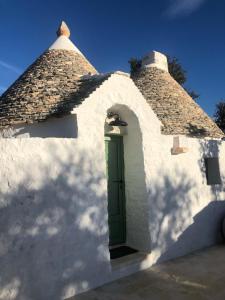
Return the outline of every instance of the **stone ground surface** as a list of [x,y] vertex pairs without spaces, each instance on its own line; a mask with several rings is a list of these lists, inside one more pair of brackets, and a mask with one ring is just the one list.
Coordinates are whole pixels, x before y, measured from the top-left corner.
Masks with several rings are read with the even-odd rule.
[[184,300],[190,299],[193,300],[211,299],[216,300],[218,299],[225,300],[225,245],[220,245],[180,258],[158,265],[152,267],[145,271],[139,272],[133,275],[121,279],[96,289],[74,297],[70,300],[124,300],[165,300]]

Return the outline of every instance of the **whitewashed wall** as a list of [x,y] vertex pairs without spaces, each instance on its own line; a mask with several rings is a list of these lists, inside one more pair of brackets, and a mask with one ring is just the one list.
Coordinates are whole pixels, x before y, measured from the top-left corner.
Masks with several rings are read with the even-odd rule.
[[[156,145],[151,144],[153,149],[150,165],[151,165],[150,186],[149,194],[150,214],[150,220],[152,247],[151,259],[153,263],[163,261],[195,251],[214,244],[221,241],[221,222],[223,217],[225,217],[225,196],[224,192],[225,174],[225,146],[224,142],[202,139],[203,140],[181,137],[181,145],[189,148],[189,152],[178,155],[171,155],[170,151],[173,144],[173,137],[161,136],[159,144],[160,148]],[[211,186],[207,185],[205,172],[204,157],[219,157],[222,184]]]
[[[1,138],[0,143],[0,163],[1,167],[0,180],[1,195],[0,202],[0,300],[30,300],[65,299],[78,293],[138,270],[143,269],[156,262],[169,259],[212,244],[217,241],[218,227],[221,217],[225,212],[223,186],[215,188],[206,185],[202,161],[202,152],[218,152],[220,158],[221,173],[224,178],[225,153],[223,145],[214,142],[183,138],[182,143],[189,148],[189,153],[173,156],[170,151],[173,144],[173,137],[160,135],[160,123],[153,112],[131,80],[122,74],[114,74],[80,106],[74,110],[74,116],[44,123],[35,127],[19,127],[3,133],[5,136],[18,138]],[[110,262],[108,248],[107,203],[107,186],[105,169],[104,128],[106,114],[110,109],[117,110],[128,123],[128,135],[124,137],[128,240],[128,244],[143,250],[148,254],[143,262],[121,268],[113,268]]]

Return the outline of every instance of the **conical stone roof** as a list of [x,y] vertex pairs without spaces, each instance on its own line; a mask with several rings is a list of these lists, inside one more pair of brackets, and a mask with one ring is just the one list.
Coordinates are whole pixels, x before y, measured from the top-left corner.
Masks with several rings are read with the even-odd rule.
[[[69,39],[69,30],[65,23],[63,22],[57,32],[58,37],[54,44],[37,59],[18,79],[0,98],[0,127],[6,127],[12,125],[23,123],[30,123],[47,119],[50,115],[55,116],[61,115],[68,112],[69,109],[76,104],[76,100],[74,96],[80,88],[84,86],[83,75],[92,74],[97,74],[97,71]],[[94,85],[92,80],[91,86]],[[87,86],[87,81],[84,82]],[[87,90],[88,93],[88,85]]]
[[[196,137],[210,137],[219,138],[224,137],[224,133],[220,129],[215,123],[200,107],[177,82],[172,77],[166,70],[164,61],[163,62],[164,65],[160,64],[161,62],[154,61],[150,67],[143,67],[132,75],[132,79],[162,123],[162,133],[168,135],[184,135]],[[156,57],[161,59],[159,55],[163,55],[162,54],[155,52]],[[159,67],[154,67],[158,64]]]

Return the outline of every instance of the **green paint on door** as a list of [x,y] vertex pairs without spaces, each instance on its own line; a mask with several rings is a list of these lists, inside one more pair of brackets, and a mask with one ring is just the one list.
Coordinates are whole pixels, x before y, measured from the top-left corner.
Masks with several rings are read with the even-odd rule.
[[123,137],[119,136],[105,136],[106,163],[107,167],[108,193],[108,211],[109,233],[109,246],[120,244],[125,242],[126,238],[126,232],[125,209],[125,201],[124,178],[124,170],[123,147]]

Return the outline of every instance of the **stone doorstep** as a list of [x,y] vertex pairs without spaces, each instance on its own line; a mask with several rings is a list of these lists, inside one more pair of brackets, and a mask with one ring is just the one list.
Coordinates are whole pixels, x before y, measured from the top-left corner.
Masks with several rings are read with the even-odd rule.
[[130,267],[134,267],[136,265],[140,265],[140,263],[144,261],[147,257],[146,253],[141,252],[137,252],[137,253],[132,254],[115,259],[114,259],[110,261],[111,265],[111,269],[112,271],[116,271],[121,270],[119,271],[125,270]]

